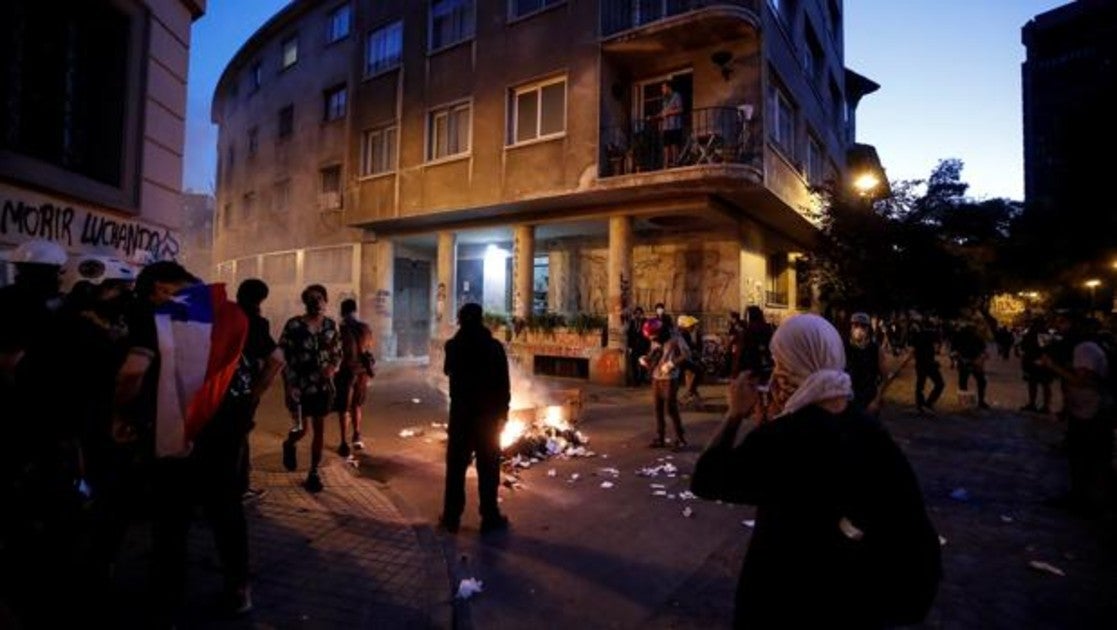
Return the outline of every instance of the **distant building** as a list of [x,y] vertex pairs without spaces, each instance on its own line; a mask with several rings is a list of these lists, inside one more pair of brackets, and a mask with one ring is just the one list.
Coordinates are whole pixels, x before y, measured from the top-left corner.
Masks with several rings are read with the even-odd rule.
[[208,280],[213,280],[214,270],[212,259],[213,233],[213,222],[215,210],[215,198],[210,194],[187,191],[182,194],[182,208],[181,249],[178,261],[193,273]]
[[[758,303],[779,316],[800,306],[794,260],[811,249],[818,233],[803,212],[811,203],[808,185],[845,181],[857,101],[878,86],[844,68],[842,6],[840,0],[734,0],[694,2],[449,0],[366,2],[295,0],[245,42],[224,71],[214,94],[212,115],[219,128],[215,259],[221,278],[262,277],[273,286],[272,318],[299,310],[298,291],[309,282],[326,283],[335,306],[343,295],[354,295],[377,332],[381,356],[434,355],[453,326],[457,306],[468,300],[524,320],[544,311],[608,317],[606,348],[512,348],[539,371],[574,373],[607,383],[618,380],[622,320],[630,308],[663,301],[670,312],[696,315],[710,331],[722,326],[728,312]],[[670,97],[662,85],[672,85],[684,113],[660,115]]]
[[[1022,28],[1022,38],[1028,54],[1022,69],[1025,172],[1025,199],[1030,211],[1055,215],[1063,228],[1082,227],[1082,234],[1076,234],[1073,246],[1088,256],[1112,247],[1113,229],[1117,227],[1113,212],[1109,210],[1111,192],[1102,188],[1112,179],[1114,160],[1107,155],[1111,144],[1117,137],[1117,118],[1114,114],[1117,91],[1117,3],[1112,0],[1079,0],[1036,16]],[[1106,204],[1104,212],[1098,206],[1099,202]]]
[[181,192],[189,44],[192,22],[204,14],[206,0],[82,1],[3,0],[0,9],[0,252],[34,237],[56,240],[72,253],[101,253],[127,259],[171,259],[181,255]]

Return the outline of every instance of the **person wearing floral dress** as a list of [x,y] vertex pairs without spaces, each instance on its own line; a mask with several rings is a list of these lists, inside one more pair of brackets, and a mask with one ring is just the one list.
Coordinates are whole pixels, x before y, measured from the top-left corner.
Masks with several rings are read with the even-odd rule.
[[313,431],[310,468],[305,486],[309,492],[320,492],[323,487],[318,470],[323,452],[324,420],[332,408],[335,394],[333,378],[339,367],[342,356],[338,326],[334,320],[324,315],[328,292],[323,286],[315,284],[307,287],[300,296],[307,312],[287,320],[278,343],[283,352],[286,365],[283,372],[287,406],[292,416],[292,427],[283,445],[283,463],[286,470],[293,471],[297,468],[296,444],[305,434],[308,421]]

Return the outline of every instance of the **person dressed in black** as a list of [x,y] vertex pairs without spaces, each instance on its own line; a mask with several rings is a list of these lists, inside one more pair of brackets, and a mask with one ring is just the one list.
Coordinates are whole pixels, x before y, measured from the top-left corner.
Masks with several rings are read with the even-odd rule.
[[270,387],[283,366],[283,355],[271,334],[269,320],[261,315],[262,302],[268,297],[269,289],[265,282],[256,278],[248,278],[238,286],[236,300],[248,319],[248,335],[236,377],[240,382],[240,390],[249,392],[247,397],[240,406],[240,424],[243,429],[242,451],[239,460],[239,487],[244,501],[257,499],[265,495],[266,489],[250,487],[251,459],[249,441],[250,432],[255,426],[254,418],[261,397]]
[[646,320],[644,311],[641,307],[637,306],[626,323],[625,331],[626,339],[626,351],[628,383],[635,386],[643,385],[650,380],[646,370],[640,365],[639,358],[647,354],[649,347],[649,342],[642,332],[644,323]]
[[[1046,322],[1042,317],[1036,317],[1029,325],[1022,337],[1018,348],[1023,376],[1027,386],[1028,403],[1021,408],[1022,411],[1049,413],[1054,376],[1050,368],[1041,364],[1040,360],[1053,337],[1049,332]],[[1037,408],[1037,396],[1042,390],[1042,404]]]
[[772,359],[769,346],[774,330],[771,324],[766,321],[763,310],[757,306],[749,306],[746,310],[747,321],[742,339],[742,344],[739,363],[734,372],[738,374],[743,371],[748,371],[762,383],[766,381],[772,367]]
[[468,303],[461,307],[458,314],[459,331],[445,343],[444,374],[449,377],[450,402],[444,504],[439,524],[442,529],[451,533],[458,531],[465,504],[465,474],[471,459],[476,456],[481,522],[481,532],[486,533],[506,529],[509,521],[499,510],[497,496],[501,459],[500,436],[507,418],[511,396],[510,378],[507,357],[502,344],[494,338],[483,322],[483,312],[480,304]]
[[[933,407],[943,392],[945,385],[937,358],[939,339],[935,331],[930,327],[919,321],[913,321],[909,327],[908,340],[910,351],[914,358],[916,374],[915,387],[915,400],[918,413],[934,414]],[[929,395],[925,395],[924,391],[928,379],[932,382],[933,386]]]
[[985,399],[987,386],[987,380],[985,374],[985,363],[988,356],[985,340],[972,323],[966,322],[959,326],[953,340],[952,351],[957,354],[958,380],[959,391],[967,391],[971,374],[976,382],[978,407],[982,409],[990,409]]
[[854,407],[874,417],[879,415],[881,402],[880,398],[881,388],[886,378],[886,361],[883,349],[871,334],[871,319],[867,313],[859,312],[851,316],[851,330],[849,339],[845,346],[846,356],[846,370],[852,381]]
[[997,327],[994,335],[998,350],[998,353],[1002,360],[1009,361],[1012,349],[1015,344],[1015,336],[1012,331],[1003,324]]
[[344,299],[340,307],[341,320],[339,330],[342,353],[340,367],[334,378],[336,394],[335,409],[338,413],[340,442],[338,452],[341,457],[351,458],[350,442],[345,439],[351,431],[353,452],[364,450],[365,444],[362,439],[363,409],[370,381],[374,375],[375,360],[372,350],[373,341],[370,326],[357,318],[356,300]]
[[[841,340],[833,326],[819,316],[807,314],[790,317],[776,331],[772,341],[774,360],[771,403],[765,406],[758,395],[755,378],[740,378],[730,388],[732,412],[696,462],[690,488],[700,498],[757,506],[755,526],[737,585],[733,628],[876,628],[920,622],[931,607],[941,576],[940,543],[926,512],[918,481],[908,461],[882,425],[860,413],[849,401],[851,392]],[[737,435],[744,418],[755,414],[761,422],[738,443]]]

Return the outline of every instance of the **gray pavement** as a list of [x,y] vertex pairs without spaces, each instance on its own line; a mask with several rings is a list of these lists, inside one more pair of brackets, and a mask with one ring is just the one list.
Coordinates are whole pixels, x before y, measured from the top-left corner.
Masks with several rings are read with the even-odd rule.
[[[587,406],[582,426],[596,457],[546,460],[521,473],[522,488],[501,487],[502,508],[513,520],[510,532],[482,537],[479,533],[474,475],[470,472],[462,531],[455,535],[434,532],[442,495],[444,444],[432,422],[445,422],[446,401],[428,381],[422,364],[383,364],[370,393],[364,436],[371,447],[354,470],[331,453],[337,444],[337,422],[327,423],[325,492],[312,497],[299,487],[305,473],[285,473],[279,463],[278,442],[287,425],[275,391],[262,408],[254,438],[254,484],[268,487],[270,493],[250,510],[256,612],[234,625],[249,627],[490,628],[716,628],[729,626],[735,579],[749,539],[752,508],[683,499],[689,473],[702,445],[719,424],[722,386],[704,386],[710,410],[683,412],[691,446],[679,453],[646,448],[652,433],[649,391],[586,386]],[[1045,505],[1044,500],[1065,490],[1065,462],[1058,448],[1063,428],[1053,417],[1014,412],[1024,401],[1016,362],[991,364],[990,412],[959,407],[952,371],[943,368],[948,387],[936,418],[917,417],[911,410],[911,369],[893,387],[884,421],[917,470],[933,520],[944,539],[945,581],[925,628],[1117,628],[1117,527],[1114,520],[1086,521]],[[221,626],[205,606],[220,585],[207,529],[199,525],[194,536],[191,622],[197,626]],[[483,581],[484,591],[465,602],[451,597],[458,581],[469,576]],[[638,469],[671,461],[678,468],[677,476],[640,477]],[[1061,576],[1029,567],[1029,561],[1047,562],[1066,573]],[[399,437],[403,428],[422,428],[422,436]],[[572,381],[538,379],[556,387],[571,387]],[[305,462],[309,440],[303,440],[299,456]],[[659,483],[671,497],[656,495]]]

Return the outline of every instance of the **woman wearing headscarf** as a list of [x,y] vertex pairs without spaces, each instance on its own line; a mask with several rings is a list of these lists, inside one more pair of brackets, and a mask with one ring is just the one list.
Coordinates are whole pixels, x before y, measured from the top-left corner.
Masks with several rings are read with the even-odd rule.
[[[801,627],[871,628],[920,622],[931,605],[941,573],[938,538],[926,514],[919,486],[908,461],[882,426],[850,405],[852,393],[840,335],[828,321],[815,315],[797,315],[778,327],[770,345],[774,361],[769,402],[762,410],[753,375],[746,371],[730,385],[730,414],[696,464],[691,490],[700,497],[757,506],[755,529],[739,578],[735,603],[734,628]],[[753,415],[760,423],[738,443],[737,435],[743,421]]]

